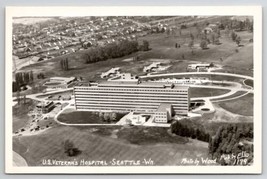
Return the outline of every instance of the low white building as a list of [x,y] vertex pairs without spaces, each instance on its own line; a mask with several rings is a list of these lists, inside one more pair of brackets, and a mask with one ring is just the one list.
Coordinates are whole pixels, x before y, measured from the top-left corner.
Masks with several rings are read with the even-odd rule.
[[76,79],[75,77],[68,77],[70,78],[64,77],[51,77],[53,78],[49,78],[51,79],[43,85],[45,86],[49,89],[65,89],[69,87]]
[[153,63],[148,66],[144,67],[143,71],[145,72],[149,72],[156,68],[158,68],[161,63],[159,62],[155,62]]
[[118,67],[114,68],[112,68],[108,71],[107,72],[103,72],[101,75],[101,78],[105,78],[113,74],[117,74],[120,70],[120,68]]

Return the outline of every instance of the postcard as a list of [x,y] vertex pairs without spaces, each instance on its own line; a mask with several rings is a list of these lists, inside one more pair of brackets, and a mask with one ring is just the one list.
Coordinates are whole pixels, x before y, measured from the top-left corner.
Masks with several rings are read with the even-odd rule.
[[245,174],[260,174],[262,169],[262,10],[260,6],[104,6],[73,7],[69,6],[23,7],[6,7],[6,35],[5,130],[5,173],[82,174],[199,174],[203,173],[214,174],[240,173]]

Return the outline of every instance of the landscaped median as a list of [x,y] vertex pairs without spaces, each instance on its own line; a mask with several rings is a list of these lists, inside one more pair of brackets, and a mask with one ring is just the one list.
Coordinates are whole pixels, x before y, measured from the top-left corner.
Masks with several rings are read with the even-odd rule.
[[122,118],[125,114],[126,113],[105,112],[107,113],[100,112],[82,111],[76,111],[64,112],[64,111],[57,117],[57,121],[61,122],[59,123],[72,124],[116,124],[116,122]]

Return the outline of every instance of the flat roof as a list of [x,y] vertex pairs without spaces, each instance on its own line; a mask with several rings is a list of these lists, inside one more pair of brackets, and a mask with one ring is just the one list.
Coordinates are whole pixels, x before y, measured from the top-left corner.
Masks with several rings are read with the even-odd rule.
[[64,81],[73,80],[76,78],[74,77],[51,77],[50,80],[59,80]]
[[158,108],[157,111],[158,112],[166,112],[167,107],[168,108],[171,108],[171,104],[169,103],[161,103]]
[[140,88],[154,88],[171,89],[184,89],[186,90],[190,87],[188,86],[182,85],[178,85],[174,83],[162,82],[149,82],[131,81],[103,81],[105,82],[93,83],[88,83],[88,85],[84,84],[76,86],[77,87],[81,86],[82,87],[119,87],[123,87]]

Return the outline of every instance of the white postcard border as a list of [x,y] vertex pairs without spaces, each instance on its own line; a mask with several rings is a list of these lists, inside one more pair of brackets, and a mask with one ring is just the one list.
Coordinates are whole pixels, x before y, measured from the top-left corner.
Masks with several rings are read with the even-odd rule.
[[[262,8],[259,6],[101,6],[75,7],[71,6],[59,7],[61,6],[41,7],[14,7],[6,7],[6,35],[5,39],[6,43],[5,78],[5,169],[6,173],[67,173],[77,174],[88,173],[96,174],[119,173],[123,174],[146,173],[156,174],[159,173],[197,173],[224,174],[229,173],[258,174],[262,172]],[[253,166],[159,166],[153,166],[139,167],[132,166],[122,167],[118,166],[114,167],[46,167],[15,167],[12,163],[13,159],[12,148],[12,78],[12,17],[19,16],[90,16],[125,15],[131,16],[136,15],[249,15],[254,17],[254,49],[253,53],[254,61],[254,162]]]

